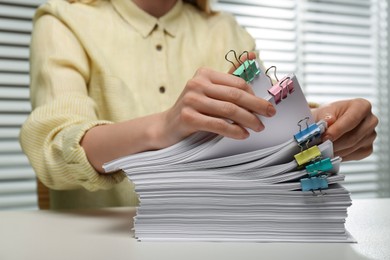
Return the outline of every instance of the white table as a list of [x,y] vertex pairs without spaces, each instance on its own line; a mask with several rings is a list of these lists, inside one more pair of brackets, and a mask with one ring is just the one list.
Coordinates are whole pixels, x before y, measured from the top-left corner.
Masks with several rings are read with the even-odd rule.
[[81,259],[104,260],[119,259],[156,260],[175,259],[180,260],[221,259],[225,260],[278,259],[308,259],[317,260],[324,259],[329,260],[338,259],[390,259],[390,199],[370,199],[368,200],[354,200],[347,221],[347,228],[357,240],[358,244],[330,243],[232,243],[198,242],[137,242],[130,234],[132,219],[135,213],[135,208],[121,208],[77,211],[56,211],[0,212],[0,260],[51,259],[63,259],[70,260]]

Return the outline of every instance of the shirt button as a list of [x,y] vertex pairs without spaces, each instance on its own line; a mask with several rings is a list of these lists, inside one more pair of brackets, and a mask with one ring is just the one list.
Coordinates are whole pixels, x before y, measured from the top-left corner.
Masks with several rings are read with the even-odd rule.
[[160,51],[162,50],[162,45],[161,44],[157,44],[156,47],[157,50]]
[[164,86],[162,86],[159,88],[159,92],[163,94],[164,92],[165,94],[165,90],[166,90]]

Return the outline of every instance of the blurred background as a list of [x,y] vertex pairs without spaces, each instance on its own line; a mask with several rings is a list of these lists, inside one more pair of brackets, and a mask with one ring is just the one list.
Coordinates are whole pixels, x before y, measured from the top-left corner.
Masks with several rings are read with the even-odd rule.
[[[307,99],[314,102],[325,103],[341,99],[360,97],[368,99],[372,102],[374,110],[380,120],[374,154],[365,160],[343,164],[341,171],[347,175],[345,185],[351,192],[353,198],[390,197],[389,144],[389,97],[388,84],[390,79],[389,54],[389,5],[388,0],[213,0],[212,9],[232,13],[256,40],[261,59],[267,67],[276,66],[279,77],[291,72],[296,74],[306,94]],[[37,209],[36,181],[34,173],[20,147],[18,140],[19,129],[31,110],[29,100],[29,44],[32,27],[32,17],[35,10],[45,0],[0,0],[0,210],[18,210]]]

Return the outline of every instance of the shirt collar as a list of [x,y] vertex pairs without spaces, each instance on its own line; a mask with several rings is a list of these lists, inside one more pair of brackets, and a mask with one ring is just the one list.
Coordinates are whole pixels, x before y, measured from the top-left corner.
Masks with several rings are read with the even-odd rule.
[[174,7],[167,13],[163,16],[159,18],[154,17],[138,7],[133,1],[129,0],[111,0],[114,7],[120,15],[144,37],[147,37],[154,29],[157,25],[169,34],[174,37],[176,36],[178,28],[179,21],[178,20],[183,9],[183,4],[181,0],[178,0]]

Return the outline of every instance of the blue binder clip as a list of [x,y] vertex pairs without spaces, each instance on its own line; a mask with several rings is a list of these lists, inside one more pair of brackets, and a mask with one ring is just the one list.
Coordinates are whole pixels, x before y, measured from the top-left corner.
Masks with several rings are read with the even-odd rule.
[[318,177],[304,178],[300,180],[301,186],[302,191],[310,191],[326,189],[328,188],[328,182],[326,177],[324,176],[320,176]]
[[292,80],[290,77],[286,77],[281,80],[281,81],[277,83],[268,90],[269,94],[271,94],[274,98],[275,104],[277,104],[281,102],[281,100],[286,98],[288,93],[291,94],[293,91],[294,93],[294,85]]
[[[236,54],[234,50],[230,50],[225,56],[225,59],[229,62],[233,64],[233,65],[236,69],[233,73],[233,75],[237,76],[243,79],[248,83],[252,81],[256,76],[260,74],[260,71],[255,60],[249,60],[249,52],[245,51],[237,58]],[[228,54],[233,51],[236,60],[240,65],[237,69],[236,64],[228,59]],[[243,62],[241,60],[242,55],[243,55],[246,54],[248,59]]]
[[[298,133],[294,135],[294,137],[300,147],[302,143],[308,143],[317,138],[321,135],[321,130],[317,124],[316,123],[312,124],[309,126],[307,122],[309,119],[307,116],[306,118],[299,121],[297,125],[299,126],[299,131]],[[306,128],[302,130],[301,122],[303,121],[306,120]]]
[[309,177],[313,177],[318,175],[318,174],[322,172],[326,172],[332,169],[333,167],[332,163],[330,158],[327,158],[320,161],[312,163],[312,164],[306,166],[306,170],[308,174]]

